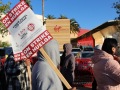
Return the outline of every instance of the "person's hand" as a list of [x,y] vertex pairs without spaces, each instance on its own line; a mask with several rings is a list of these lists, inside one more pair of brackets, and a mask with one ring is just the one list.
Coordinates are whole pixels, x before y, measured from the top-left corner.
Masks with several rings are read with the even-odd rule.
[[76,87],[71,88],[73,89],[67,89],[70,90],[76,90]]
[[30,66],[30,59],[26,59],[25,62],[26,66]]
[[120,61],[120,56],[114,55],[115,60]]

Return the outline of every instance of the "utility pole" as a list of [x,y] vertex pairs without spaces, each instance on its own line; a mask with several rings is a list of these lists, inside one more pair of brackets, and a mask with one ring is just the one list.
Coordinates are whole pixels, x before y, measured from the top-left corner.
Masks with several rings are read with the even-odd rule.
[[42,0],[43,12],[43,23],[44,21],[44,0]]

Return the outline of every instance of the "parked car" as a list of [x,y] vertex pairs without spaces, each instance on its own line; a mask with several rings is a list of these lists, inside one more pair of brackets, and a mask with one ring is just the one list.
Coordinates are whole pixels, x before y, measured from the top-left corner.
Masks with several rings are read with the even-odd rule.
[[76,57],[77,54],[81,51],[80,48],[72,48],[72,54]]
[[[4,65],[5,60],[11,52],[12,51],[12,47],[3,47],[5,48],[0,48],[0,52],[1,64],[2,68]],[[34,64],[38,61],[38,58],[34,57],[31,57],[30,60],[31,64],[31,68],[32,68]]]
[[94,51],[82,51],[80,56],[81,60],[83,58],[92,58],[90,57],[94,55]]
[[93,51],[95,50],[91,47],[86,47],[86,49],[85,47],[83,51]]
[[85,73],[90,74],[91,74],[91,71],[94,65],[91,60],[91,56],[95,55],[94,54],[94,51],[82,51],[80,57],[80,58],[75,60],[76,64],[77,73],[78,72],[87,74]]
[[60,58],[62,56],[63,52],[64,51],[60,51]]

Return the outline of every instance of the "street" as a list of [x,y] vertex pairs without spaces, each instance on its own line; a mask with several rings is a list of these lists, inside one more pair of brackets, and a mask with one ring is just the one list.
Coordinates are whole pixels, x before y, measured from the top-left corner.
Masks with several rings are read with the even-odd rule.
[[90,87],[76,87],[76,90],[92,90],[92,88]]

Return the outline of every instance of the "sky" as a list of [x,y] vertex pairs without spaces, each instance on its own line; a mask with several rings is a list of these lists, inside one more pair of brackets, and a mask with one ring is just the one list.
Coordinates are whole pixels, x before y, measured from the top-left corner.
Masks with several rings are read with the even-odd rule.
[[[91,30],[96,27],[108,21],[114,20],[116,16],[117,18],[118,16],[117,12],[116,14],[116,9],[112,8],[113,3],[118,1],[120,0],[44,0],[44,16],[47,17],[47,15],[54,15],[54,17],[59,18],[61,14],[62,15],[66,15],[67,18],[70,19],[74,18],[78,23],[82,29],[87,29]],[[42,0],[30,0],[31,2],[31,4],[33,8],[33,12],[36,14],[42,15]],[[7,4],[8,2],[8,1],[12,3],[11,6],[10,4],[11,9],[18,3],[19,3],[20,0],[6,0],[2,0],[3,4]]]

